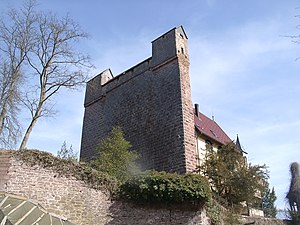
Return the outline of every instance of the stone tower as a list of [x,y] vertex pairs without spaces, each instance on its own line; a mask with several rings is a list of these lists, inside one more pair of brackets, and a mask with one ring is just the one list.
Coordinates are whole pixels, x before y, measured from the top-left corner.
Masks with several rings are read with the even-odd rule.
[[124,130],[125,138],[133,145],[132,149],[138,151],[141,157],[141,165],[143,169],[155,169],[161,171],[173,171],[184,173],[194,171],[196,164],[196,155],[194,121],[193,109],[192,105],[189,72],[189,62],[187,38],[184,30],[181,26],[171,30],[152,41],[152,57],[147,59],[119,75],[114,77],[110,70],[106,70],[92,79],[87,83],[85,100],[84,104],[85,108],[83,127],[80,160],[90,160],[96,155],[96,147],[99,143],[111,130],[113,126],[119,126]]

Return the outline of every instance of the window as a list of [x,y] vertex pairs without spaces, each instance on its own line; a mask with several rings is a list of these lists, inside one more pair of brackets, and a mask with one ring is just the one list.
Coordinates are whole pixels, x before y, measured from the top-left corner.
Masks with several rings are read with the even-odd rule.
[[212,142],[210,140],[206,139],[205,142],[207,145],[212,145]]

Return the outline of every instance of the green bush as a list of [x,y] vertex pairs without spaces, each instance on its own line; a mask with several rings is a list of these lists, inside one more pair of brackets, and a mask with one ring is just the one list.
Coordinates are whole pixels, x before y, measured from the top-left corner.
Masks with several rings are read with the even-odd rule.
[[139,171],[136,162],[138,158],[138,154],[136,152],[130,151],[131,145],[124,137],[123,130],[119,127],[114,127],[107,137],[103,139],[97,148],[97,158],[89,163],[94,168],[115,178],[121,183],[125,182],[128,179]]
[[207,205],[206,204],[206,209],[207,215],[210,219],[211,220],[211,224],[216,225],[222,224],[221,223],[221,206],[215,199],[211,199],[213,200],[209,201]]
[[151,171],[133,177],[120,186],[118,197],[125,200],[141,203],[154,203],[167,204],[190,203],[195,205],[207,203],[211,198],[211,192],[208,180],[200,175],[192,174],[180,175],[173,173],[159,172]]

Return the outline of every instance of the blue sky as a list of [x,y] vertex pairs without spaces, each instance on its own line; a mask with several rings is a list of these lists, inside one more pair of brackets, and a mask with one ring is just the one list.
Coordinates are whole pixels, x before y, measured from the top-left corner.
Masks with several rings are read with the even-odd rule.
[[[284,198],[289,186],[289,164],[294,161],[300,162],[300,105],[298,99],[300,95],[300,61],[295,60],[300,56],[300,46],[296,45],[288,36],[300,33],[296,27],[300,22],[295,16],[300,14],[300,2],[295,0],[284,1],[256,0],[233,1],[211,0],[153,0],[149,1],[135,0],[122,1],[80,0],[44,0],[39,3],[39,8],[54,12],[61,16],[67,14],[81,25],[91,36],[79,46],[81,50],[89,54],[92,58],[95,68],[91,73],[91,77],[108,68],[116,75],[145,59],[151,56],[151,41],[176,26],[183,25],[189,39],[190,71],[193,102],[200,104],[200,110],[209,117],[213,115],[218,123],[233,140],[238,134],[250,161],[254,164],[268,164],[270,172],[270,185],[274,186],[278,197],[277,204],[278,208],[286,207]],[[53,101],[59,109],[55,118],[45,118],[40,120],[34,129],[27,147],[44,150],[57,154],[64,140],[76,150],[80,149],[81,130],[84,110],[83,106],[84,88],[78,92],[62,91]],[[22,4],[22,0],[0,0],[0,11]]]

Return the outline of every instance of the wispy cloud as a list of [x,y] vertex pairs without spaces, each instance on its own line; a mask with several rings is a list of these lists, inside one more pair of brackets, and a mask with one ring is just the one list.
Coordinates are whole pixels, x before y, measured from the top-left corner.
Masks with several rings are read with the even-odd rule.
[[264,23],[259,23],[255,22],[244,25],[238,28],[231,29],[223,33],[221,37],[217,33],[212,33],[208,36],[204,37],[194,37],[190,44],[191,60],[191,70],[193,85],[204,92],[210,94],[217,93],[220,88],[228,87],[233,82],[243,81],[243,77],[248,77],[251,72],[258,68],[265,67],[272,63],[276,57],[282,57],[280,52],[289,50],[294,47],[288,40],[280,36],[280,32],[281,24],[273,21],[267,21]]
[[242,143],[249,155],[249,161],[258,164],[267,164],[271,173],[270,185],[275,186],[275,190],[278,194],[278,208],[285,208],[285,196],[289,183],[289,165],[292,161],[297,160],[297,153],[300,148],[299,136],[300,138],[300,107],[297,102],[296,96],[300,96],[299,84],[300,80],[296,74],[295,68],[300,68],[294,61],[298,53],[289,39],[282,37],[286,21],[276,20],[255,21],[224,31],[219,37],[217,31],[206,36],[193,37],[190,41],[191,75],[193,98],[207,114],[215,113],[218,122],[233,139],[238,132]]

